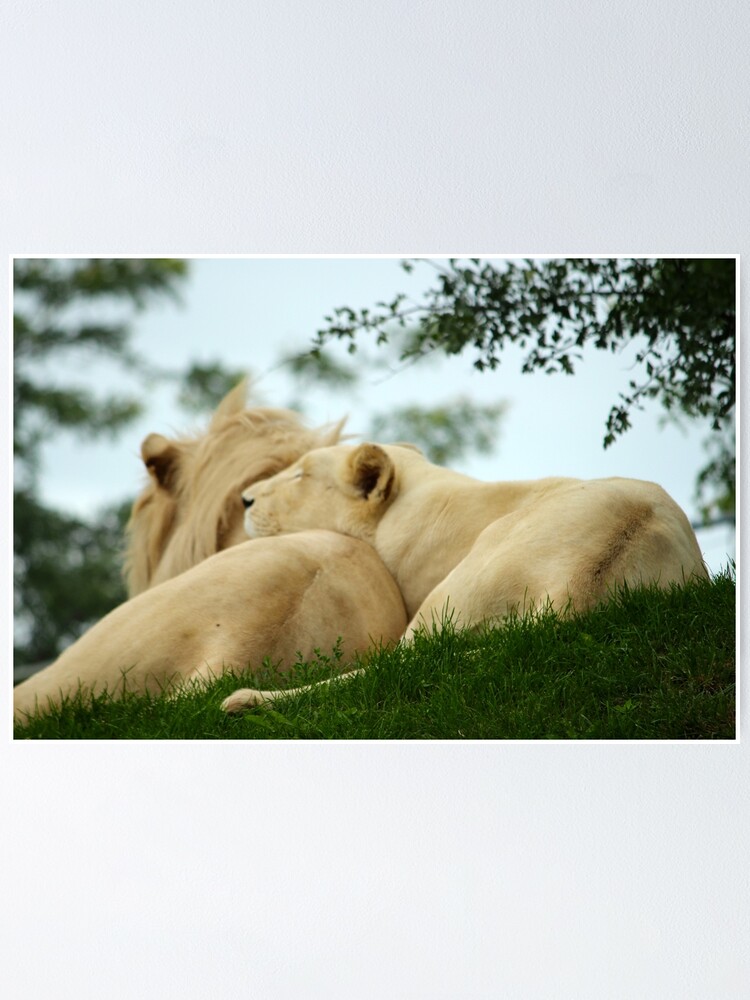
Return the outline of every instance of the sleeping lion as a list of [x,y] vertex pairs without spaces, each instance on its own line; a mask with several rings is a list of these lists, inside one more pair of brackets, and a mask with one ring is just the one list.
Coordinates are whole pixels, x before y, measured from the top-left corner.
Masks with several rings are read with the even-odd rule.
[[307,429],[295,413],[284,410],[246,408],[244,382],[221,402],[205,434],[175,441],[154,433],[144,440],[141,454],[150,479],[134,505],[129,527],[126,570],[130,599],[104,617],[61,654],[54,663],[14,688],[14,715],[17,720],[60,703],[61,698],[81,692],[156,691],[191,680],[221,675],[225,667],[259,667],[267,657],[282,670],[293,665],[299,653],[309,661],[317,648],[328,653],[341,638],[345,659],[377,643],[399,639],[407,623],[403,602],[395,582],[369,544],[323,530],[249,542],[243,528],[242,489],[284,468],[310,449],[331,444],[339,438],[341,425],[321,430]]
[[[358,446],[336,445],[311,451],[286,470],[243,491],[245,528],[252,538],[322,527],[367,542],[374,548],[399,585],[410,621],[405,640],[424,624],[439,623],[448,612],[456,625],[467,626],[531,610],[549,601],[558,611],[585,610],[602,601],[618,585],[681,583],[693,576],[708,576],[697,541],[686,515],[659,485],[623,478],[587,480],[550,478],[533,481],[485,483],[434,465],[412,447],[363,444]],[[273,692],[243,692],[228,697],[224,707],[230,711],[275,697]]]

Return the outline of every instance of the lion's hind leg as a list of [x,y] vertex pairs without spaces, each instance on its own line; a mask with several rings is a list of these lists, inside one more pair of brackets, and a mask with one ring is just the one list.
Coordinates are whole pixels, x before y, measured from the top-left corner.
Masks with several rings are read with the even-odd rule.
[[451,572],[427,595],[407,627],[404,640],[410,642],[415,633],[425,627],[429,629],[438,626],[447,616],[455,628],[467,628],[490,622],[497,623],[512,615],[525,615],[549,604],[561,612],[569,606],[570,600],[566,574],[559,571],[548,551],[554,549],[553,543],[547,545],[543,532],[537,532],[533,535],[508,532],[511,526],[525,527],[523,518],[519,515],[505,518],[488,526],[479,536],[473,547]]

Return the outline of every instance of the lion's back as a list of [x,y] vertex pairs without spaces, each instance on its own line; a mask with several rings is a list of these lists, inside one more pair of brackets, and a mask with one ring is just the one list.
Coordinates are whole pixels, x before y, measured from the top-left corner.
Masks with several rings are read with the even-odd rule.
[[[447,602],[460,607],[464,622],[503,617],[512,611],[528,611],[549,599],[558,610],[585,610],[604,600],[621,585],[656,584],[663,587],[707,574],[695,535],[684,512],[659,485],[638,480],[614,478],[584,481],[560,481],[531,501],[490,522],[477,536],[469,552],[433,590],[423,603],[431,608]],[[423,606],[417,616],[429,613]]]

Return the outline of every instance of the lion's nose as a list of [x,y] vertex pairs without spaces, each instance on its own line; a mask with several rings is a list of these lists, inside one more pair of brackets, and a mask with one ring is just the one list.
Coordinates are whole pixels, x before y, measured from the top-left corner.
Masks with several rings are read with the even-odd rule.
[[245,509],[249,509],[254,503],[254,497],[247,498],[243,496],[242,501]]

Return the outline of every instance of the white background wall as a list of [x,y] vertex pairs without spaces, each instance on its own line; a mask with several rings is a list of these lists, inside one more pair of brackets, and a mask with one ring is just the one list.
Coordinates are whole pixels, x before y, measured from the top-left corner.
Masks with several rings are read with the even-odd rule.
[[[12,744],[9,689],[2,687],[0,897],[5,915],[0,954],[4,992],[15,998],[67,997],[294,998],[626,998],[734,1000],[748,995],[748,754],[746,745],[452,744]],[[750,232],[746,122],[750,115],[744,55],[750,18],[741,0],[627,4],[492,2],[217,2],[103,4],[97,0],[6,0],[0,15],[0,235],[3,252],[167,254],[198,252],[596,253],[743,252]],[[10,491],[3,499],[6,634],[10,636]],[[4,469],[10,470],[9,435],[2,435]],[[9,392],[4,393],[4,425],[10,421]]]

